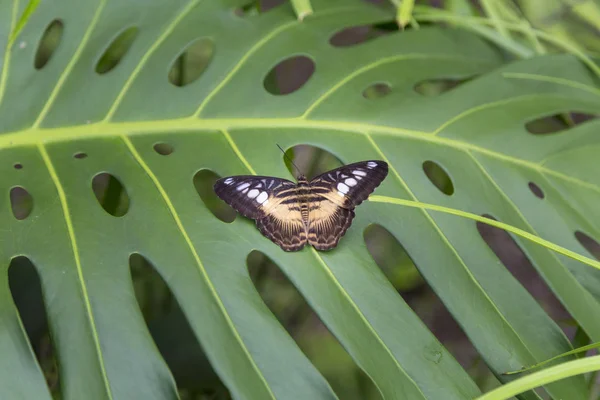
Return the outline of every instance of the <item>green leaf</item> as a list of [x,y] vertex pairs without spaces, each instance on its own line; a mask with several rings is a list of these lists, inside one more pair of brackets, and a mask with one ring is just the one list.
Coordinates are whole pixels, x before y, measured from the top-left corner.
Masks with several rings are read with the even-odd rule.
[[[467,32],[436,27],[388,34],[355,46],[333,47],[328,38],[347,27],[392,22],[395,10],[358,1],[324,0],[311,2],[314,13],[300,23],[287,3],[266,12],[242,15],[233,11],[245,1],[165,1],[59,0],[41,2],[13,42],[8,38],[25,11],[22,1],[0,2],[0,183],[5,193],[21,185],[33,198],[32,214],[21,220],[12,215],[9,195],[2,197],[1,254],[6,269],[15,256],[27,256],[37,268],[59,365],[62,398],[177,398],[176,383],[147,329],[135,298],[127,261],[136,252],[150,261],[172,291],[211,364],[235,399],[336,398],[331,388],[266,307],[251,282],[245,262],[252,249],[262,251],[278,265],[385,398],[468,399],[481,394],[469,376],[402,299],[370,257],[362,233],[373,222],[381,225],[397,238],[495,374],[531,365],[572,349],[564,334],[486,245],[471,219],[385,202],[367,202],[358,209],[354,224],[335,250],[323,254],[307,248],[298,253],[285,253],[259,233],[252,222],[239,216],[229,224],[215,217],[194,189],[194,175],[205,168],[221,176],[252,173],[292,178],[276,145],[286,148],[307,143],[329,151],[345,163],[370,159],[388,160],[391,172],[376,194],[401,201],[421,202],[477,215],[485,214],[548,242],[515,238],[546,282],[593,341],[600,341],[600,276],[597,270],[539,244],[549,242],[581,255],[590,256],[574,236],[575,230],[600,239],[596,209],[600,191],[596,169],[597,119],[561,132],[542,136],[528,133],[525,124],[540,117],[569,112],[595,113],[600,104],[596,78],[572,56],[546,56],[505,65],[497,48]],[[0,291],[0,398],[50,398],[50,394],[14,306],[5,273]],[[300,89],[287,94],[271,69],[291,56],[306,56],[315,64],[314,72]],[[200,78],[169,81],[169,71],[180,66],[180,55],[200,38],[206,46]],[[49,24],[58,19],[65,27],[59,44],[43,67],[33,67],[38,44]],[[112,42],[132,26],[139,30],[119,62],[109,68],[97,68]],[[584,378],[574,377],[545,386],[553,398],[587,398]],[[442,194],[422,170],[425,160],[439,164],[452,181],[453,194]],[[465,82],[431,97],[416,92],[416,85],[443,80]],[[101,205],[91,186],[101,172],[111,176]],[[362,95],[371,85],[383,83],[392,90],[373,99]],[[546,193],[540,200],[527,188],[532,181]],[[154,150],[156,143],[172,145],[172,153]],[[117,208],[120,197],[129,198],[128,207]]]

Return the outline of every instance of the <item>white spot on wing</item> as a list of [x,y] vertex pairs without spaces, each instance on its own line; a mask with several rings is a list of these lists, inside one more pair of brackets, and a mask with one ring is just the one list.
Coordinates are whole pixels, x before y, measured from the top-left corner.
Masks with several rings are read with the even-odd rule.
[[260,204],[262,204],[266,202],[268,198],[268,196],[267,192],[261,192],[256,199],[256,201]]
[[348,176],[344,174],[341,174],[341,178],[348,178]]
[[243,183],[236,188],[238,189],[236,190],[241,191],[249,187],[250,185],[250,183]]
[[338,191],[344,194],[346,194],[348,192],[349,188],[346,184],[340,182],[337,186]]
[[251,190],[250,190],[247,196],[252,199],[253,198],[254,198],[259,195],[259,190],[253,189]]
[[366,172],[359,170],[355,170],[351,172],[356,176],[365,176],[367,175]]
[[233,182],[233,178],[229,177],[231,178],[228,178],[223,182],[227,185],[231,185]]
[[352,178],[349,178],[344,181],[346,185],[347,185],[351,187],[356,185],[357,183],[357,181],[356,180]]
[[270,180],[269,183],[268,187],[266,188],[270,189],[275,182],[274,180]]
[[371,169],[376,167],[377,165],[378,164],[372,161],[370,161],[367,163],[367,167]]

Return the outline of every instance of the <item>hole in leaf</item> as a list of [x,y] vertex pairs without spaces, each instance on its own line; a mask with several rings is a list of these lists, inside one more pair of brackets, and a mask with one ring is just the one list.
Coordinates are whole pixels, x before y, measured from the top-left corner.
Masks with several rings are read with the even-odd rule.
[[[476,228],[484,241],[507,269],[538,302],[551,317],[559,324],[571,318],[570,314],[566,310],[562,304],[548,287],[522,249],[509,233],[499,228],[480,222],[476,222]],[[495,220],[497,219],[488,214],[484,214],[481,216]]]
[[338,158],[331,153],[321,148],[309,145],[296,145],[286,150],[283,160],[289,172],[297,178],[298,172],[290,161],[290,158],[298,168],[302,174],[306,176],[309,180],[321,174],[344,165]]
[[554,114],[549,116],[545,116],[526,123],[525,127],[528,132],[534,134],[548,134],[562,132],[587,121],[597,118],[597,116],[592,114],[576,112],[564,112],[566,113]]
[[11,295],[29,341],[44,375],[53,398],[61,398],[60,393],[59,367],[56,350],[49,331],[48,319],[43,297],[42,287],[38,271],[28,258],[24,256],[18,256],[11,260],[8,270],[8,281]]
[[414,90],[418,93],[425,96],[436,96],[451,90],[459,86],[468,81],[473,79],[473,77],[462,79],[453,79],[449,78],[439,79],[434,79],[426,80],[419,82],[414,86]]
[[105,51],[97,63],[95,71],[99,74],[104,74],[115,68],[122,60],[133,43],[139,31],[138,27],[130,27],[119,34],[112,42]]
[[249,16],[254,16],[271,10],[276,7],[280,6],[286,2],[286,0],[256,0],[241,6],[234,9],[234,13],[238,16],[242,17]]
[[600,261],[600,243],[594,239],[590,236],[580,231],[575,231],[575,237],[579,242],[591,255]]
[[197,39],[186,47],[183,51],[177,58],[173,64],[168,74],[169,82],[176,86],[181,87],[188,85],[199,78],[209,65],[213,57],[214,51],[214,42],[209,38],[206,37]]
[[108,173],[100,173],[95,176],[92,181],[92,188],[98,202],[107,213],[116,217],[121,217],[125,215],[129,209],[130,199],[122,183],[114,176]]
[[315,64],[313,60],[307,56],[301,55],[296,55],[288,58],[282,61],[272,68],[266,76],[264,80],[264,86],[267,91],[274,95],[284,95],[292,93],[304,86],[313,74],[315,70]]
[[33,198],[26,189],[20,186],[16,186],[11,189],[10,194],[10,200],[11,204],[12,212],[14,216],[17,220],[23,220],[27,218],[31,213],[33,209]]
[[423,279],[402,245],[398,241],[388,230],[377,224],[371,224],[365,230],[363,235],[367,249],[376,263],[382,270],[394,287],[401,291],[408,291],[417,288],[423,284]]
[[23,168],[23,165],[20,163],[15,163],[14,166],[15,169],[19,170]]
[[330,44],[335,47],[348,47],[367,42],[379,37],[399,31],[399,27],[394,21],[377,24],[354,26],[343,28],[332,35],[329,40]]
[[423,164],[423,169],[426,175],[431,182],[443,193],[447,195],[451,195],[454,193],[454,189],[452,181],[450,177],[446,171],[438,164],[432,161],[425,161]]
[[173,146],[167,143],[161,142],[160,143],[156,143],[153,147],[155,151],[159,154],[164,156],[172,154],[174,150]]
[[273,261],[260,251],[254,250],[247,256],[247,266],[252,281],[257,291],[266,305],[313,364],[328,381],[334,391],[340,399],[354,398],[359,399],[380,399],[381,397],[378,390],[367,375],[361,370],[308,304],[302,295]]
[[87,157],[87,154],[82,152],[79,152],[75,153],[73,157],[77,159],[83,159]]
[[64,27],[62,21],[56,19],[49,24],[41,38],[38,46],[34,60],[34,65],[35,69],[41,69],[47,65],[60,43]]
[[195,174],[193,178],[193,183],[196,190],[202,201],[212,214],[223,222],[230,223],[234,221],[237,215],[236,211],[228,205],[216,195],[213,188],[215,183],[221,177],[212,171],[207,169],[202,169]]
[[544,193],[540,187],[534,183],[529,181],[528,186],[533,194],[537,197],[541,199],[542,199],[545,197]]
[[173,375],[180,393],[194,393],[198,395],[186,398],[230,398],[217,396],[220,393],[228,393],[211,366],[186,317],[169,287],[155,267],[145,257],[135,252],[129,257],[129,265],[135,296],[149,331],[158,349]]
[[[477,352],[463,331],[448,310],[422,276],[409,255],[396,237],[383,227],[377,224],[371,224],[364,230],[363,235],[367,249],[373,259],[396,290],[398,290],[403,298],[436,337],[450,351],[460,364],[466,367],[473,365],[479,356]],[[478,369],[484,368],[480,372],[489,374],[489,371],[482,362]],[[429,356],[435,357],[435,353]]]
[[391,93],[391,86],[387,83],[375,83],[366,88],[363,92],[363,97],[370,99],[375,99],[384,97]]

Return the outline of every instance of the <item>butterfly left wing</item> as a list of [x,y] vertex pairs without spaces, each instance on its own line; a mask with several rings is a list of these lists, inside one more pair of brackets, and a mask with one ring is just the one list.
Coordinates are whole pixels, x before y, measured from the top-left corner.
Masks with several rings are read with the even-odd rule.
[[244,216],[256,220],[256,224],[261,233],[286,251],[298,251],[306,244],[306,229],[301,214],[299,205],[290,200],[294,198],[298,185],[288,180],[273,177],[257,176],[233,176],[217,180],[214,186],[214,191],[219,197]]
[[364,161],[344,166],[313,178],[310,182],[311,201],[309,207],[308,242],[318,250],[328,250],[334,248],[350,226],[354,217],[354,208],[364,201],[386,177],[388,172],[388,164],[382,161]]

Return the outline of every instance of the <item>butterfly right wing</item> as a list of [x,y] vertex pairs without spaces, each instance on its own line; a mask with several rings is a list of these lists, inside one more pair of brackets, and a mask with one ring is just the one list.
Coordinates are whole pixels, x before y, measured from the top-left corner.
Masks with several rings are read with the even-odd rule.
[[306,229],[301,215],[299,203],[292,201],[296,197],[297,185],[289,180],[271,177],[259,176],[234,176],[218,179],[214,186],[215,193],[222,199],[241,214],[249,218],[256,220],[256,224],[261,233],[286,251],[298,251],[306,244]]

